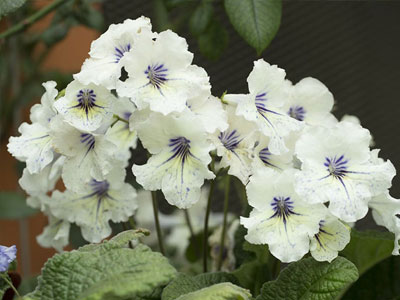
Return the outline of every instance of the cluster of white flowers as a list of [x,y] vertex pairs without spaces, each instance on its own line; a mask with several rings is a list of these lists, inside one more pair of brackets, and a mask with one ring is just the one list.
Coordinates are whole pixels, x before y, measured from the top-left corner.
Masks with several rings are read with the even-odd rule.
[[[369,207],[373,208],[373,215],[377,223],[386,227],[396,234],[395,245],[393,254],[399,254],[400,221],[397,215],[400,208],[400,201],[390,197],[388,191],[396,172],[391,162],[378,159],[378,150],[370,150],[371,136],[368,130],[362,128],[356,118],[347,118],[339,122],[331,113],[334,102],[333,96],[321,82],[312,78],[305,78],[294,85],[285,78],[285,71],[262,60],[257,60],[248,78],[249,94],[243,95],[226,95],[224,99],[237,108],[233,110],[235,118],[243,118],[240,135],[238,127],[230,127],[230,133],[224,135],[231,138],[228,145],[233,145],[232,150],[231,164],[242,164],[243,167],[230,168],[230,173],[245,182],[249,205],[253,208],[248,218],[242,217],[240,222],[249,230],[246,239],[252,244],[268,244],[270,252],[283,262],[297,261],[309,251],[317,261],[332,261],[350,240],[349,226],[345,222],[352,223],[366,216]],[[246,123],[252,123],[255,129],[246,129],[243,134],[243,128],[251,128]],[[243,174],[243,170],[249,170],[250,177]]]
[[[344,120],[339,122],[331,113],[334,100],[328,89],[316,79],[306,78],[294,85],[285,78],[285,71],[262,60],[256,61],[248,79],[249,93],[239,95],[227,94],[220,99],[212,96],[209,79],[204,69],[192,64],[193,57],[185,40],[169,30],[159,33],[153,33],[149,19],[143,17],[112,26],[91,45],[90,56],[65,90],[59,93],[54,82],[43,83],[46,91],[39,103],[31,108],[31,124],[24,123],[19,127],[20,137],[10,137],[9,152],[18,159],[27,163],[19,184],[29,195],[28,204],[41,209],[49,218],[49,224],[37,240],[43,245],[60,249],[67,244],[70,222],[80,226],[85,240],[98,242],[111,234],[109,221],[122,222],[133,216],[138,206],[135,188],[125,182],[125,171],[138,137],[151,156],[145,165],[133,165],[132,170],[137,182],[147,191],[161,190],[169,203],[186,210],[199,201],[204,182],[215,178],[217,169],[229,167],[228,174],[235,176],[246,186],[248,202],[253,209],[248,218],[242,217],[240,222],[248,229],[247,240],[255,244],[268,244],[271,253],[283,262],[296,261],[310,251],[314,259],[332,261],[351,239],[346,222],[354,222],[364,217],[371,206],[376,222],[396,234],[394,254],[399,254],[400,222],[400,201],[390,197],[388,191],[395,173],[393,165],[378,158],[378,150],[370,150],[371,134],[358,124]],[[54,189],[61,176],[66,189],[62,192]],[[217,168],[208,168],[213,154]]]

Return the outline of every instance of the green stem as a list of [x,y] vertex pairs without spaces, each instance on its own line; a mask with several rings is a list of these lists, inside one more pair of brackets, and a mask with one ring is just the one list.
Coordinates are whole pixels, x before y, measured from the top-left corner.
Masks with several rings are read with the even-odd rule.
[[133,217],[131,216],[129,219],[129,224],[131,228],[131,229],[135,229],[136,227],[135,221]]
[[[203,241],[203,272],[205,273],[207,272],[207,268],[208,262],[207,264],[208,256],[208,226],[209,218],[211,207],[211,201],[214,189],[216,178],[213,179],[210,184],[210,189],[207,204],[205,218],[204,224]],[[211,164],[211,168],[213,171],[214,164],[214,160],[212,160]]]
[[120,117],[117,115],[113,115],[113,116],[115,119],[112,123],[110,127],[114,126],[118,121],[121,121],[127,124],[129,124],[129,121]]
[[1,273],[1,276],[4,280],[10,287],[14,292],[17,296],[17,297],[22,299],[22,298],[18,291],[12,283],[8,278],[7,274],[5,273]]
[[66,3],[71,0],[55,0],[55,1],[43,8],[39,10],[35,13],[27,18],[23,20],[18,23],[0,34],[0,40],[8,37],[18,33],[24,30],[31,25],[62,5]]
[[158,207],[157,196],[155,191],[152,191],[151,193],[152,195],[152,199],[154,216],[156,229],[157,233],[158,241],[160,252],[164,255],[165,255],[162,233],[159,221],[158,211]]
[[186,222],[189,229],[192,240],[194,240],[195,235],[194,232],[190,217],[189,213],[187,209],[185,209],[184,212]]
[[220,271],[222,266],[223,260],[223,256],[225,244],[225,238],[227,226],[227,222],[228,208],[229,202],[230,182],[230,176],[227,174],[226,176],[224,204],[224,211],[223,224],[221,236],[220,245],[220,249],[218,261],[217,270]]

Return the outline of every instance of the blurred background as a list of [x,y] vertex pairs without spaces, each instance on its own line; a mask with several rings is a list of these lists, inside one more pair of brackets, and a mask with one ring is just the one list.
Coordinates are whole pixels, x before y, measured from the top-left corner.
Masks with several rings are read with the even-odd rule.
[[[47,80],[56,80],[60,91],[72,80],[72,74],[78,72],[89,50],[91,41],[97,38],[110,24],[145,15],[152,19],[154,30],[159,31],[171,28],[189,40],[189,50],[195,54],[195,63],[206,69],[211,79],[214,95],[219,96],[226,90],[230,93],[247,93],[246,79],[253,66],[253,61],[259,58],[256,53],[236,32],[224,11],[223,1],[213,1],[208,28],[212,27],[213,31],[200,33],[190,19],[202,1],[188,0],[136,0],[72,1],[66,0],[62,5],[22,32],[0,41],[0,133],[1,137],[0,154],[0,190],[2,197],[16,197],[15,203],[22,203],[24,199],[23,193],[17,185],[23,166],[8,154],[6,147],[9,136],[16,134],[19,123],[28,120],[30,106],[39,101],[43,91],[41,83]],[[286,70],[288,79],[295,83],[304,77],[315,77],[324,83],[334,95],[336,103],[334,114],[340,119],[345,113],[359,117],[362,125],[370,130],[383,158],[392,160],[396,168],[400,170],[400,118],[399,91],[400,67],[400,3],[388,1],[283,1],[281,23],[278,33],[269,46],[261,55],[269,63],[278,65]],[[47,219],[21,205],[13,208],[21,219],[12,221],[0,199],[0,245],[16,244],[19,251],[19,272],[25,277],[37,274],[48,257],[54,254],[53,250],[41,248],[36,241],[36,236],[41,233]],[[27,2],[23,8],[0,21],[1,32],[55,1],[33,0]],[[400,176],[394,179],[391,195],[400,198]],[[370,227],[368,219],[359,226]]]

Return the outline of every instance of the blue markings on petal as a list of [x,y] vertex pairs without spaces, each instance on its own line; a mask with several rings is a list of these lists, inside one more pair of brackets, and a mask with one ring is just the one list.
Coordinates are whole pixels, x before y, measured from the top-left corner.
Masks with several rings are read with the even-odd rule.
[[98,181],[94,179],[93,178],[89,184],[91,187],[93,192],[97,197],[101,198],[106,197],[110,186],[109,182],[106,180],[102,181]]
[[293,118],[299,121],[303,121],[305,117],[306,112],[304,108],[304,107],[295,105],[297,106],[294,106],[290,107],[289,112],[288,110],[288,115]]
[[273,154],[269,151],[269,149],[270,148],[266,147],[261,150],[260,149],[259,156],[260,160],[267,166],[274,167],[280,169],[280,168],[270,162],[271,158],[269,157]]
[[328,170],[329,174],[320,179],[324,179],[332,176],[332,177],[336,179],[340,182],[344,189],[347,197],[350,201],[350,195],[346,186],[346,185],[343,180],[348,173],[363,174],[362,172],[358,172],[348,171],[348,161],[349,160],[345,159],[344,155],[338,156],[340,157],[334,156],[333,158],[327,157],[325,159],[324,166],[327,167],[327,172]]
[[190,155],[190,140],[189,140],[184,137],[176,137],[178,138],[173,138],[169,140],[168,146],[173,149],[171,149],[172,155],[167,161],[171,160],[177,157],[182,160],[182,164],[184,163],[188,155]]
[[271,205],[274,212],[274,214],[268,219],[276,218],[281,219],[283,222],[286,229],[286,225],[288,218],[292,215],[301,215],[294,211],[294,203],[291,199],[290,197],[284,197],[280,196],[278,197],[274,197],[272,202]]
[[271,110],[267,108],[266,104],[268,99],[267,98],[267,93],[265,92],[263,93],[257,94],[255,100],[255,105],[257,109],[258,112],[265,118],[264,114],[266,113],[270,113],[274,114],[281,115],[281,114]]
[[160,90],[163,84],[168,80],[167,77],[167,73],[168,69],[164,67],[164,64],[156,64],[152,65],[149,65],[145,71],[144,72],[149,80],[149,84],[150,84],[154,87]]
[[323,220],[321,220],[319,224],[319,232],[316,234],[314,236],[319,245],[322,249],[326,249],[321,241],[321,236],[326,235],[333,236],[333,234],[328,232],[324,229],[323,228],[325,224],[325,221]]
[[226,131],[222,133],[219,134],[219,138],[221,142],[227,150],[232,151],[237,148],[239,144],[243,139],[240,139],[240,135],[238,134],[237,130],[233,130],[231,131]]
[[78,94],[76,95],[78,104],[71,107],[69,108],[75,108],[83,110],[85,112],[87,119],[89,118],[89,114],[93,109],[98,108],[104,109],[105,107],[97,105],[96,102],[96,95],[93,90],[94,89],[81,89],[83,90],[79,90]]
[[115,47],[115,54],[114,52],[115,58],[115,63],[119,63],[119,62],[123,56],[124,56],[125,52],[129,52],[131,48],[131,46],[128,42],[128,44],[119,47]]
[[348,170],[347,169],[348,165],[348,160],[345,159],[344,155],[342,155],[338,157],[336,156],[332,158],[326,157],[325,159],[324,166],[327,167],[327,171],[330,172],[328,176],[332,176],[336,178],[337,179],[342,179],[347,174]]
[[86,146],[87,148],[87,150],[83,159],[86,157],[89,152],[95,148],[95,138],[92,134],[86,133],[81,133],[80,138],[81,136],[80,142]]

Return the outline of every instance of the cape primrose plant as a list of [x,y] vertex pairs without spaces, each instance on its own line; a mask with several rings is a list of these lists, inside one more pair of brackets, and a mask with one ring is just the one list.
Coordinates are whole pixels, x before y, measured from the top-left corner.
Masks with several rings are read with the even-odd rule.
[[[375,263],[391,254],[399,256],[400,222],[400,201],[390,196],[389,189],[396,172],[391,162],[378,157],[379,149],[370,150],[371,135],[354,117],[337,120],[332,113],[334,98],[326,86],[315,78],[305,78],[294,85],[287,79],[285,70],[258,59],[248,77],[248,94],[225,94],[220,98],[211,95],[211,87],[206,70],[192,63],[193,57],[184,38],[171,31],[153,32],[149,18],[142,17],[114,25],[92,43],[88,58],[65,90],[57,91],[55,81],[42,83],[45,90],[40,103],[31,107],[30,122],[19,126],[20,135],[9,139],[8,152],[27,165],[19,182],[28,195],[27,204],[42,211],[49,219],[48,225],[37,239],[40,245],[57,249],[60,253],[46,263],[36,289],[27,299],[253,299],[315,299],[331,299],[344,294],[346,288]],[[97,244],[112,235],[111,222],[123,224],[131,229],[101,244],[89,245],[71,252],[62,252],[68,244],[71,224],[79,225],[84,240]],[[387,228],[395,236],[378,237],[351,229],[355,223],[366,216],[370,208],[376,223]],[[141,242],[154,246],[154,240],[143,239],[150,232],[135,228],[136,224],[157,231],[159,250],[187,274],[179,273],[161,254],[153,252]],[[241,216],[228,212],[231,184],[243,202]],[[209,212],[216,189],[224,190],[223,213]],[[158,213],[157,193],[180,211],[168,215]],[[0,271],[5,272],[16,251],[2,247],[0,251]],[[374,241],[386,247],[379,257],[371,257],[361,249],[371,247]],[[147,162],[137,160],[131,155],[139,142],[147,152]],[[135,187],[126,181],[127,170],[135,176]],[[291,263],[281,271],[280,263]],[[199,274],[202,260],[204,274]],[[211,266],[213,273],[206,273]]]

